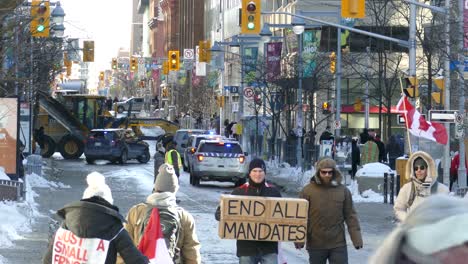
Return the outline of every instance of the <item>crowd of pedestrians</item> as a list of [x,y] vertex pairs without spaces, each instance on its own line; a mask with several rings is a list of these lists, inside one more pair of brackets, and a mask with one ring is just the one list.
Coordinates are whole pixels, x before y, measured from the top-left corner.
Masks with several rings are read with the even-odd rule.
[[[178,156],[173,156],[171,165],[167,162],[169,155],[156,172],[153,191],[144,201],[132,207],[127,214],[126,220],[120,213],[118,207],[114,205],[111,191],[103,175],[93,172],[87,176],[88,185],[81,200],[64,206],[56,213],[64,219],[52,240],[43,259],[43,263],[66,263],[60,253],[66,243],[71,243],[74,238],[81,243],[99,246],[90,248],[88,263],[154,263],[158,260],[162,263],[182,263],[195,264],[202,263],[200,252],[200,243],[197,236],[195,219],[188,211],[177,204],[176,195],[179,188],[179,180],[176,171]],[[462,263],[468,256],[468,232],[464,224],[468,221],[468,197],[464,200],[448,196],[449,188],[437,181],[437,172],[433,158],[425,152],[419,151],[410,155],[406,167],[406,174],[409,180],[400,190],[394,206],[395,216],[399,223],[370,259],[370,263]],[[354,206],[351,192],[343,183],[343,177],[334,160],[326,157],[316,163],[316,171],[308,184],[299,192],[298,198],[308,200],[307,223],[307,231],[305,243],[294,243],[296,249],[306,248],[310,264],[339,264],[348,263],[348,253],[345,230],[349,233],[350,241],[356,250],[362,249],[364,245],[359,218]],[[288,262],[282,258],[280,244],[276,241],[236,240],[236,253],[240,264],[284,264]],[[281,198],[281,194],[278,188],[268,182],[266,163],[262,159],[253,158],[248,165],[248,182],[232,190],[232,195]],[[372,137],[368,137],[365,144],[376,144]],[[220,221],[220,207],[215,212],[215,219]],[[353,146],[357,145],[357,140],[353,140]]]

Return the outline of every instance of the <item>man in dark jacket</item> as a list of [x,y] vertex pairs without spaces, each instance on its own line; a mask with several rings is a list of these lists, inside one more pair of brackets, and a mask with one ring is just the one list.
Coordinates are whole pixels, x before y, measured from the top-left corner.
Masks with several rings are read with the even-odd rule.
[[378,162],[386,162],[387,160],[386,156],[385,145],[381,140],[380,135],[376,135],[374,139],[374,141],[377,145],[379,152],[379,158]]
[[396,159],[404,154],[403,150],[402,150],[398,141],[395,135],[391,135],[386,147],[386,153],[388,154],[389,160],[389,165],[392,170],[395,170],[395,167]]
[[[265,162],[257,157],[250,162],[249,167],[248,182],[239,187],[235,188],[231,194],[234,195],[254,196],[273,197],[281,197],[280,191],[275,187],[265,182],[266,170]],[[240,264],[276,264],[278,256],[278,242],[259,241],[237,240],[237,254]],[[220,207],[218,207],[215,216],[216,220],[220,221]]]
[[[363,244],[358,217],[353,205],[352,196],[350,192],[346,187],[342,185],[342,176],[340,172],[337,168],[334,160],[329,158],[325,158],[318,162],[316,173],[307,186],[300,192],[299,197],[309,201],[307,236],[307,243],[306,247],[309,254],[309,263],[314,264],[324,264],[328,261],[329,264],[344,264],[348,263],[348,259],[344,223],[346,222],[347,228],[354,246],[357,249],[361,249]],[[304,247],[304,243],[295,243],[296,248],[300,249]]]
[[118,252],[126,263],[145,264],[149,263],[148,259],[138,251],[126,230],[124,228],[122,224],[125,220],[123,216],[119,214],[117,206],[112,205],[113,201],[110,189],[105,183],[105,179],[103,175],[97,172],[93,172],[87,176],[88,187],[84,192],[82,200],[68,204],[56,213],[65,220],[57,231],[54,238],[49,245],[48,250],[43,259],[43,264],[56,263],[96,263],[115,264]]
[[352,180],[354,180],[356,172],[357,172],[357,166],[360,165],[360,150],[358,146],[357,145],[357,141],[356,139],[352,139],[352,155],[351,153],[352,159],[352,165],[351,176]]

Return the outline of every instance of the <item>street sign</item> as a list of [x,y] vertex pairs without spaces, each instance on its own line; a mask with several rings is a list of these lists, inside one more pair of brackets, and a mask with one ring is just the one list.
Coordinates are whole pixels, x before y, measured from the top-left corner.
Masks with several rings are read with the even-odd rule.
[[184,49],[183,58],[185,60],[193,60],[194,58],[194,49]]
[[335,129],[341,129],[341,121],[340,120],[336,120],[335,119],[334,124]]
[[429,113],[429,120],[443,123],[455,123],[455,116],[457,113],[457,111],[455,110],[430,110]]
[[[459,61],[451,61],[450,64],[450,70],[452,71],[456,70],[459,64]],[[468,72],[468,60],[465,60],[464,63],[465,66],[464,69],[465,72]]]
[[[397,123],[400,125],[404,125],[405,123],[405,119],[403,114],[399,115],[398,114],[398,118]],[[421,116],[425,119],[426,119],[426,115],[425,114],[421,114]]]
[[248,98],[252,98],[254,96],[254,92],[252,88],[250,87],[246,87],[244,90],[244,96]]

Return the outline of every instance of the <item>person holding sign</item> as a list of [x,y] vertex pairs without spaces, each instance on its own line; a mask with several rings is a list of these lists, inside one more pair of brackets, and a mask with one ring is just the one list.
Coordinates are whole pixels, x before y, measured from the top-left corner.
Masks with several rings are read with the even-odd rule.
[[135,247],[129,235],[122,224],[125,220],[123,216],[119,214],[117,207],[113,205],[113,200],[110,188],[105,182],[104,176],[97,172],[93,172],[87,176],[88,187],[84,192],[82,200],[67,205],[56,213],[65,220],[56,232],[54,238],[49,245],[48,250],[43,259],[44,264],[55,263],[59,264],[64,263],[97,264],[115,264],[118,252],[127,263],[138,264],[145,264],[149,263],[148,259]]
[[[239,264],[278,264],[278,242],[245,240],[237,240],[236,247],[237,245],[237,255],[239,258]],[[234,195],[255,196],[272,197],[281,197],[280,191],[275,187],[266,182],[265,178],[266,174],[266,167],[265,163],[262,159],[256,158],[249,163],[248,182],[239,187],[235,188],[231,194]],[[220,221],[220,207],[218,207],[215,214],[216,220]]]
[[[354,247],[361,250],[363,244],[358,217],[353,205],[352,196],[348,188],[342,185],[342,176],[340,172],[337,168],[334,160],[329,158],[324,158],[317,163],[315,175],[312,178],[309,184],[305,186],[298,196],[301,198],[306,199],[309,203],[307,234],[306,247],[309,254],[309,263],[318,264],[324,264],[328,262],[330,264],[343,264],[348,263],[348,259],[344,225],[345,221]],[[296,248],[300,249],[304,247],[304,243],[295,243]]]

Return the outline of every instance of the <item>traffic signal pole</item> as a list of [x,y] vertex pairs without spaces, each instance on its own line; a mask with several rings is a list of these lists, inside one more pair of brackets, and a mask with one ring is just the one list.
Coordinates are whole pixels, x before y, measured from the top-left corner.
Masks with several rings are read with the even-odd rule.
[[[464,51],[465,53],[464,44],[465,35],[464,30],[464,9],[468,7],[464,7],[464,0],[458,0],[458,7],[459,13],[458,17],[459,21],[458,22],[459,30],[458,34],[459,38],[458,46],[459,50],[459,63],[458,67],[459,75],[459,113],[465,121],[465,91],[464,76],[465,60]],[[465,159],[465,145],[464,141],[466,136],[464,132],[463,136],[459,138],[459,159],[460,161],[458,171],[458,183],[459,187],[463,188],[467,188],[467,183]],[[466,131],[464,126],[464,131]]]

